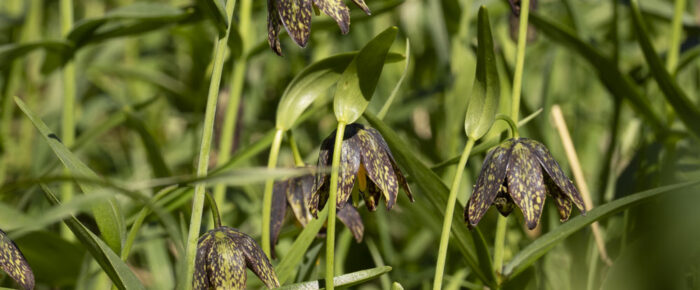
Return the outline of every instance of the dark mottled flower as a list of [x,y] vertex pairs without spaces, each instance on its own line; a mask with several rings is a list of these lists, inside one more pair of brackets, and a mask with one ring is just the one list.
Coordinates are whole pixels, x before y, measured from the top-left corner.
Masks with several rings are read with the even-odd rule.
[[[281,48],[279,40],[279,32],[282,26],[284,26],[289,35],[299,46],[305,47],[310,34],[311,18],[313,7],[314,7],[328,15],[336,21],[343,34],[349,33],[350,17],[349,9],[345,4],[343,0],[267,0],[268,14],[268,43],[275,53],[281,56]],[[371,12],[363,0],[353,0],[368,16]]]
[[520,208],[529,229],[535,228],[539,221],[543,208],[545,198],[547,194],[553,197],[562,222],[569,218],[574,203],[583,214],[585,209],[581,196],[571,181],[565,174],[544,145],[536,141],[525,138],[516,138],[507,140],[489,152],[486,157],[472,195],[465,209],[464,217],[469,226],[476,226],[489,207],[494,204],[502,215],[507,216],[512,210],[514,205]]
[[14,242],[7,237],[6,233],[0,230],[0,268],[19,284],[23,289],[33,289],[35,284],[34,275],[25,258]]
[[[274,256],[274,247],[277,242],[279,234],[281,230],[286,213],[287,205],[291,208],[297,221],[304,227],[311,221],[312,217],[308,205],[310,203],[312,190],[316,178],[310,174],[303,176],[282,180],[275,183],[273,191],[272,203],[271,232],[271,248]],[[358,243],[362,241],[364,230],[364,226],[359,212],[353,206],[343,206],[337,213],[338,218],[348,227]]]
[[246,267],[251,269],[262,281],[269,288],[279,287],[279,283],[271,263],[255,241],[249,236],[230,227],[224,226],[209,231],[199,239],[196,258],[193,285],[194,289],[246,289],[246,282],[247,278]]
[[[395,161],[386,142],[377,130],[358,124],[351,124],[346,127],[342,144],[340,158],[337,200],[336,201],[337,207],[342,209],[346,204],[351,194],[356,180],[367,207],[370,211],[374,211],[382,195],[387,209],[391,209],[395,203],[400,187],[405,191],[409,198],[413,203],[413,198],[405,178]],[[312,215],[316,216],[317,211],[324,206],[328,197],[330,178],[328,172],[319,172],[316,177],[309,206]],[[332,164],[333,147],[336,133],[334,130],[322,143],[319,155],[318,166],[322,168],[330,168]]]

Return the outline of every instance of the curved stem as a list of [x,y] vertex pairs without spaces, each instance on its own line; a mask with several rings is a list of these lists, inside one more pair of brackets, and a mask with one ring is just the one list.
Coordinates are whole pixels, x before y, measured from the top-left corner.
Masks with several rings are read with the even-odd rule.
[[333,153],[329,195],[326,207],[329,206],[329,211],[327,223],[326,261],[326,289],[330,290],[334,289],[333,281],[334,277],[334,261],[335,231],[336,209],[336,199],[338,187],[339,169],[343,138],[346,125],[344,122],[339,122],[337,127]]
[[212,195],[207,192],[205,192],[206,200],[210,208],[211,213],[215,228],[218,228],[222,226],[221,218],[217,204],[215,200],[212,196]]
[[517,44],[516,64],[515,68],[512,95],[512,110],[511,115],[512,119],[517,121],[519,112],[522,81],[523,70],[524,66],[525,49],[527,40],[527,34],[530,0],[522,0],[521,5],[518,39]]
[[669,73],[673,76],[675,76],[676,66],[677,68],[678,59],[680,48],[680,41],[682,29],[682,20],[686,5],[686,0],[675,0],[675,4],[674,15],[671,28],[672,30],[671,37],[669,45],[668,55],[666,63],[666,67]]
[[[263,197],[262,224],[262,246],[263,250],[268,257],[271,257],[270,240],[270,227],[272,199],[272,193],[274,185],[274,179],[271,178],[266,180]],[[281,129],[277,129],[271,147],[268,160],[268,169],[274,169],[276,166],[283,135],[284,131]]]
[[504,121],[508,124],[510,129],[511,135],[514,138],[519,138],[519,134],[518,127],[515,123],[511,118],[507,116],[502,114],[498,114],[496,117],[496,120],[500,120]]
[[450,190],[448,201],[445,212],[441,236],[435,275],[434,279],[433,290],[440,290],[444,273],[444,266],[445,264],[451,226],[454,215],[454,210],[460,185],[462,179],[463,171],[476,140],[469,138],[461,156]]
[[505,238],[507,228],[507,224],[508,218],[501,215],[498,215],[496,234],[495,238],[494,247],[494,261],[493,265],[495,273],[501,273],[502,269],[503,261],[503,254],[504,250]]
[[288,139],[293,155],[295,164],[297,167],[301,167],[305,166],[305,164],[299,150],[293,134],[292,130],[287,131]]
[[[208,91],[207,102],[205,112],[202,135],[197,168],[197,177],[203,177],[207,175],[209,163],[214,124],[220,84],[226,52],[229,34],[231,26],[229,26],[225,35],[218,39],[214,48],[214,54],[212,74]],[[191,289],[194,270],[194,266],[204,204],[206,183],[200,183],[195,186],[193,198],[192,212],[188,234],[185,259],[186,267],[185,276],[181,287],[185,289]],[[229,22],[231,22],[236,0],[229,0],[226,4],[226,11]]]

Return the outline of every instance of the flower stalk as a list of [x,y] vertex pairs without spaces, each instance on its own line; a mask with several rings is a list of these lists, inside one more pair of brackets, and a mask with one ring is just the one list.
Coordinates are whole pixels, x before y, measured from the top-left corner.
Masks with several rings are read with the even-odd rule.
[[527,35],[528,21],[530,6],[530,0],[522,0],[520,8],[520,18],[518,35],[516,61],[512,93],[512,104],[511,119],[517,123],[519,116],[519,110],[521,93],[522,83],[522,78],[524,66],[525,51],[527,40]]
[[339,170],[341,151],[342,153],[342,145],[346,123],[342,122],[338,122],[332,160],[329,195],[327,205],[329,209],[327,224],[326,258],[326,289],[330,290],[334,289],[334,270],[335,236],[336,205],[338,186]]

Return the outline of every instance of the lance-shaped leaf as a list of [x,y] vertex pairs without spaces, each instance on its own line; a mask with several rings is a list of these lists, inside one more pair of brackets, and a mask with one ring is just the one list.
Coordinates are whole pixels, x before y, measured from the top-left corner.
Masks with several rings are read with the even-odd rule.
[[[334,285],[337,287],[348,287],[377,278],[382,275],[389,272],[392,268],[389,266],[380,267],[354,272],[334,277]],[[323,289],[325,284],[325,280],[315,280],[317,281],[304,282],[296,284],[287,285],[279,288],[279,289],[290,290],[298,290],[305,289],[303,290]]]
[[465,131],[468,137],[475,140],[484,136],[491,127],[495,120],[500,92],[500,85],[497,72],[495,55],[488,14],[486,7],[482,6],[479,11],[478,16],[478,30],[477,65],[474,84],[472,89],[472,93],[469,99],[465,122]]
[[25,258],[14,242],[0,229],[0,268],[21,286],[25,289],[33,289],[35,284],[34,275]]
[[382,71],[387,54],[396,36],[398,29],[395,27],[390,27],[378,35],[365,45],[352,62],[343,73],[338,82],[334,99],[334,112],[338,121],[348,124],[355,122],[363,113],[372,97]]

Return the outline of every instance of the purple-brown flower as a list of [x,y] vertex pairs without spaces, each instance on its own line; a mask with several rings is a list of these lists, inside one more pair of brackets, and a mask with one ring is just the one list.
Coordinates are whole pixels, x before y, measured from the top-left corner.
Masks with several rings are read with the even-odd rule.
[[6,233],[0,230],[0,269],[6,273],[24,289],[34,289],[35,281],[33,272],[23,255],[15,243],[7,237]]

